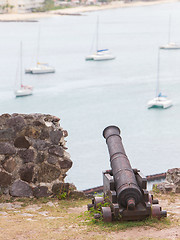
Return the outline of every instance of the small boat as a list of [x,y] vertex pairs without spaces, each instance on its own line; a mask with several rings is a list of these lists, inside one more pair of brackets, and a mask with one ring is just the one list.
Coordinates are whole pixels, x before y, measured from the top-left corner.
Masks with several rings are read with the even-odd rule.
[[159,74],[160,58],[160,50],[158,50],[158,60],[157,77],[156,93],[156,97],[149,101],[148,100],[147,107],[150,108],[164,108],[164,109],[168,108],[172,106],[172,100],[168,99],[167,96],[163,95],[160,93],[159,92]]
[[168,43],[164,45],[160,46],[160,49],[169,50],[173,50],[180,49],[180,44],[173,42],[171,42],[170,38],[171,40],[171,16],[169,16],[169,26],[168,39]]
[[39,54],[40,46],[39,48],[40,43],[39,45],[40,39],[40,26],[39,28],[38,34],[37,53],[37,62],[36,66],[25,69],[25,73],[36,74],[40,74],[53,73],[55,72],[55,68],[46,63],[40,63],[39,60]]
[[98,44],[99,34],[99,20],[97,17],[97,22],[96,37],[96,52],[85,57],[85,60],[102,61],[107,60],[111,60],[115,59],[115,56],[108,50],[110,49],[103,49],[99,50]]
[[96,61],[109,60],[115,59],[115,56],[114,56],[110,53],[108,49],[104,49],[100,50],[97,50],[96,53],[92,54],[93,55],[88,55],[86,58],[86,60],[92,60]]
[[20,97],[32,95],[32,90],[34,89],[30,86],[26,86],[22,84],[21,84],[20,88],[16,90],[15,89],[15,93],[16,97]]
[[50,73],[54,73],[55,71],[55,69],[51,66],[47,65],[49,64],[44,63],[40,63],[38,62],[36,67],[28,68],[30,69],[25,69],[25,73],[37,74]]
[[166,97],[168,96],[163,96],[160,92],[159,95],[153,99],[149,101],[147,105],[148,105],[148,108],[164,108],[164,109],[168,108],[172,106],[172,100],[170,100]]
[[164,49],[171,50],[180,49],[180,44],[175,43],[171,42],[172,43],[169,43],[165,45],[160,46],[160,49]]
[[32,95],[33,91],[33,90],[32,86],[23,85],[22,74],[22,44],[21,42],[20,49],[20,86],[19,88],[15,90],[15,96],[18,97],[22,97]]

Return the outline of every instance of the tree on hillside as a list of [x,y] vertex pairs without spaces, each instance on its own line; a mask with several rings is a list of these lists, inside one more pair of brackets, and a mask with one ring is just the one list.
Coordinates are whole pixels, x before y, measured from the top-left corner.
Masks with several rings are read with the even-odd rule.
[[34,10],[34,11],[38,12],[41,11],[39,12],[43,11],[42,12],[46,11],[51,10],[54,8],[54,1],[52,0],[45,0],[42,7],[39,8]]
[[44,2],[44,6],[45,10],[49,10],[53,8],[54,6],[54,1],[52,0],[45,0]]

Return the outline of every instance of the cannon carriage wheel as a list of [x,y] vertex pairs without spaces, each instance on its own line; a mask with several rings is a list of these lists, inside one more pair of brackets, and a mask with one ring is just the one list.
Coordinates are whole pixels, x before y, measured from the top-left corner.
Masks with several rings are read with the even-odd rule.
[[103,221],[106,222],[112,222],[112,215],[111,208],[109,207],[102,207],[102,211],[101,209],[102,213]]

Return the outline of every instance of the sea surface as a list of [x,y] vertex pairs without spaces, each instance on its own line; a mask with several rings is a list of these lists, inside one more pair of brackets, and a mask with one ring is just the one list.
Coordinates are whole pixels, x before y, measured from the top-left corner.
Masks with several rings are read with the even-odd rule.
[[[60,125],[68,131],[67,146],[74,166],[68,171],[66,181],[71,182],[80,190],[102,185],[102,171],[110,168],[108,151],[105,140],[102,135],[104,128],[110,125],[115,125],[120,128],[125,150],[133,168],[138,168],[146,175],[164,172],[170,168],[179,167],[180,157],[180,50],[160,50],[160,88],[163,94],[167,94],[173,101],[173,106],[167,110],[157,109],[147,109],[147,101],[155,97],[157,74],[158,47],[168,41],[169,19],[171,15],[171,40],[180,43],[180,2],[141,7],[132,7],[86,13],[81,16],[56,16],[42,19],[38,22],[0,22],[0,114],[7,113],[46,113],[60,117]],[[37,61],[48,63],[56,68],[56,74],[30,75],[23,73],[23,83],[34,86],[34,94],[28,97],[20,98],[14,98],[14,88],[19,83],[20,75],[19,65],[20,57],[20,41],[23,45],[22,57],[23,63],[23,69],[35,65]],[[116,60],[99,62],[85,61],[85,56],[96,49],[92,41],[95,37],[97,17],[99,17],[99,48],[109,48],[116,56]]]

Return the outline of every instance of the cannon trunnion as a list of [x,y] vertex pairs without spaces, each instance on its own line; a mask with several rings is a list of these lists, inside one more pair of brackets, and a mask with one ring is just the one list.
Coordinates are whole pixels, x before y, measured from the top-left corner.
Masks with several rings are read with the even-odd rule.
[[[103,171],[103,187],[104,197],[97,197],[93,198],[92,203],[87,206],[89,210],[92,206],[96,209],[100,207],[101,209],[103,220],[106,222],[110,222],[114,220],[141,220],[151,216],[159,218],[167,216],[167,212],[161,210],[161,206],[159,205],[158,200],[154,200],[152,195],[147,191],[147,180],[140,171],[136,169],[132,169],[130,163],[126,154],[123,146],[119,128],[115,126],[109,126],[103,130],[103,135],[106,140],[109,152],[110,158],[111,170]],[[106,202],[108,204],[103,204]]]

